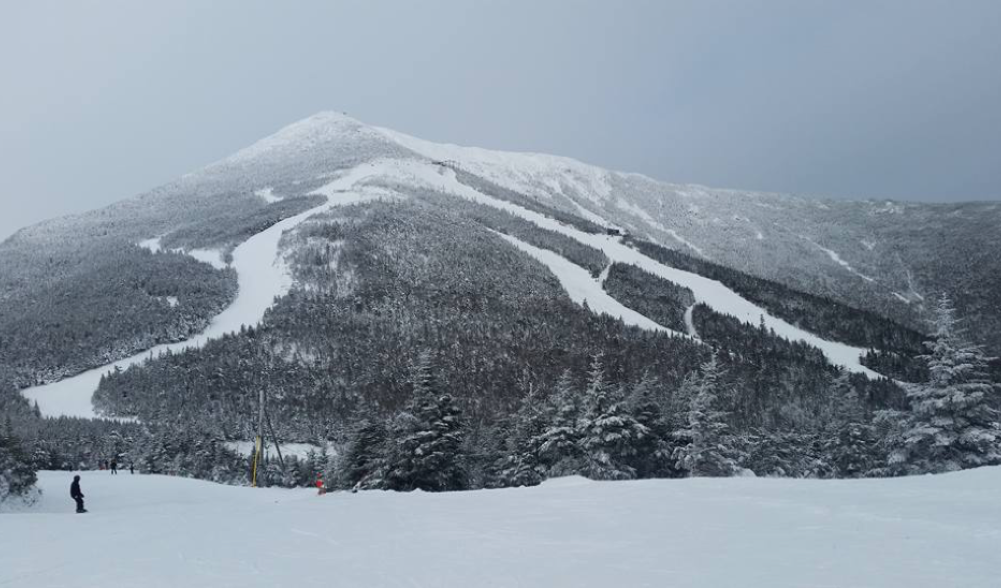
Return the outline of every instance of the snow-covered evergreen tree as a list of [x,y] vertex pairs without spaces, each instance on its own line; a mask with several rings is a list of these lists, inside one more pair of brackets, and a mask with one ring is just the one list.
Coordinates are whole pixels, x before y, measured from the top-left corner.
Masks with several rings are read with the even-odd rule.
[[546,425],[546,415],[543,394],[535,387],[529,384],[528,391],[522,400],[518,410],[510,420],[507,443],[507,454],[501,457],[498,466],[499,483],[503,486],[531,486],[539,484],[544,478],[545,472],[541,455],[542,436]]
[[734,457],[735,451],[734,442],[725,419],[726,413],[719,408],[720,380],[722,373],[715,353],[710,360],[702,364],[698,377],[693,381],[694,385],[690,393],[688,410],[685,416],[685,427],[676,433],[676,437],[688,443],[676,448],[674,454],[678,468],[687,471],[690,476],[727,476],[735,474],[739,469]]
[[864,407],[856,389],[851,380],[851,375],[846,371],[842,371],[831,385],[831,395],[834,403],[833,418],[828,430],[828,450],[835,477],[861,477],[867,475],[875,465],[875,432],[873,426],[866,416]]
[[583,462],[583,457],[581,449],[578,422],[580,415],[580,402],[569,371],[564,371],[557,382],[554,392],[550,395],[545,407],[545,425],[538,439],[539,452],[547,466],[547,476],[559,476],[579,473]]
[[604,368],[599,357],[595,357],[592,361],[583,400],[583,413],[578,423],[580,445],[584,455],[583,474],[590,478],[603,480],[631,479],[636,477],[636,470],[628,463],[636,454],[638,446],[650,435],[649,429],[638,423],[634,417],[626,411],[623,405],[623,396],[621,387],[609,385],[605,377]]
[[406,491],[416,489],[431,491],[465,490],[467,482],[462,449],[464,432],[460,418],[460,413],[451,396],[439,393],[435,383],[431,355],[424,351],[411,371],[410,383],[413,393],[409,409],[398,418],[393,428],[395,444],[389,452],[385,486],[390,489]]
[[28,456],[24,451],[20,443],[10,432],[10,428],[5,425],[0,425],[0,508],[6,503],[21,502],[29,504],[34,502],[37,498],[39,493],[35,485],[37,478]]
[[346,449],[337,459],[337,485],[342,488],[355,489],[380,488],[385,474],[385,457],[387,438],[386,425],[381,421],[364,419],[354,429]]
[[925,344],[930,352],[923,356],[929,367],[929,379],[926,383],[910,384],[905,387],[911,410],[905,418],[895,452],[891,456],[891,463],[902,465],[906,473],[943,472],[1001,463],[1001,432],[998,420],[998,384],[991,381],[988,370],[989,359],[980,347],[966,342],[951,300],[943,293],[934,310],[934,338]]
[[674,444],[671,440],[671,429],[668,416],[664,412],[669,405],[663,385],[647,372],[640,381],[632,387],[626,399],[625,406],[638,423],[647,429],[649,433],[637,441],[635,454],[630,460],[639,478],[668,477],[675,477],[679,475],[672,456]]

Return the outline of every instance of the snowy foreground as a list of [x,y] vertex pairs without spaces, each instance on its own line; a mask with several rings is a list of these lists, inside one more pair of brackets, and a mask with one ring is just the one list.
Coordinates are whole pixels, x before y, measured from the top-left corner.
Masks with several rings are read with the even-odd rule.
[[237,488],[184,479],[84,471],[82,484],[90,514],[75,515],[67,492],[72,476],[64,471],[39,474],[45,497],[29,512],[0,515],[0,586],[46,587],[403,586],[647,586],[670,587],[993,587],[1001,585],[1001,467],[953,474],[888,480],[826,481],[740,478],[597,483],[577,478],[556,479],[536,488],[438,494],[377,492],[317,494],[311,491]]

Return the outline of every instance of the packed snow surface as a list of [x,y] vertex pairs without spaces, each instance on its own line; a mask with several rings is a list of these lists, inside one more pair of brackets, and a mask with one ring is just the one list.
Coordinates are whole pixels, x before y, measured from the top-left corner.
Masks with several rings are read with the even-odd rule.
[[[125,369],[169,350],[175,352],[202,346],[208,341],[239,330],[244,325],[257,325],[276,298],[287,293],[292,284],[292,279],[279,253],[279,242],[284,232],[295,227],[307,218],[335,206],[353,204],[381,197],[381,193],[371,194],[362,190],[351,190],[356,184],[373,175],[379,175],[379,165],[365,164],[343,173],[314,193],[326,195],[328,202],[277,223],[250,238],[234,249],[232,266],[238,273],[238,292],[233,302],[210,322],[209,326],[202,332],[181,342],[160,345],[132,356],[60,381],[23,390],[22,395],[30,401],[37,402],[42,414],[50,417],[67,416],[90,418],[96,417],[91,400],[102,376],[117,368]],[[201,260],[212,263],[213,258],[225,266],[218,251],[196,250],[188,254],[194,255],[198,252]],[[159,238],[143,241],[140,245],[155,252],[160,250]]]
[[876,587],[881,588],[992,588],[998,586],[1001,504],[997,499],[1001,468],[985,468],[953,474],[892,479],[831,481],[747,478],[593,482],[578,478],[555,479],[539,487],[450,493],[337,492],[318,497],[314,491],[241,488],[171,477],[83,472],[81,484],[90,513],[76,516],[69,494],[70,472],[41,472],[41,503],[27,512],[0,515],[0,585],[39,588],[99,586],[103,588],[364,586],[369,587],[480,587],[523,586],[726,588]]

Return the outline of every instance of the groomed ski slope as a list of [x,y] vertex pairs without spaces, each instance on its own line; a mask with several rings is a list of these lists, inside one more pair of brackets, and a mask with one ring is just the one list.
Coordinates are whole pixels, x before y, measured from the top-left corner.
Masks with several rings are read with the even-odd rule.
[[68,492],[70,472],[41,472],[42,501],[30,511],[0,515],[0,586],[25,587],[188,588],[344,586],[349,587],[542,587],[801,588],[805,587],[952,588],[992,588],[999,585],[1001,522],[1001,468],[985,468],[953,474],[892,479],[833,481],[743,478],[593,482],[578,478],[553,479],[540,487],[437,494],[380,492],[334,493],[319,497],[313,491],[237,488],[171,477],[83,472],[81,481],[90,513],[76,516]]
[[860,357],[867,350],[823,339],[770,314],[764,309],[750,302],[720,282],[692,273],[661,264],[621,242],[618,237],[588,233],[526,208],[482,193],[458,181],[452,168],[415,160],[398,162],[398,167],[387,166],[386,171],[395,171],[405,178],[423,182],[427,185],[458,196],[505,211],[532,222],[538,226],[570,237],[582,243],[604,252],[611,261],[634,265],[652,274],[689,289],[693,292],[696,302],[701,302],[718,312],[730,315],[746,323],[757,325],[762,321],[778,335],[790,340],[799,340],[820,349],[831,363],[876,378],[881,376],[860,363]]
[[[328,197],[326,203],[279,222],[251,237],[234,249],[232,266],[238,273],[238,292],[232,303],[212,320],[204,331],[184,341],[160,345],[132,356],[53,383],[22,390],[23,396],[30,401],[37,402],[42,415],[52,417],[65,416],[87,418],[96,417],[91,400],[99,384],[101,377],[117,368],[124,369],[168,351],[176,352],[202,346],[208,341],[239,330],[244,325],[257,325],[276,298],[288,293],[292,280],[283,261],[279,255],[279,242],[283,233],[295,227],[306,219],[333,207],[359,203],[382,197],[382,192],[375,193],[353,190],[358,183],[373,175],[384,175],[375,164],[364,164],[348,171],[313,193]],[[143,242],[141,246],[152,248],[158,244],[155,239]]]

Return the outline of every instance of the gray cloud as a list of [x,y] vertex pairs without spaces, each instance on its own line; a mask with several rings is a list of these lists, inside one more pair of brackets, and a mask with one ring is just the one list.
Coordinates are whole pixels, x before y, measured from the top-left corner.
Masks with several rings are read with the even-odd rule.
[[484,2],[319,2],[23,3],[3,8],[0,17],[0,170],[0,238],[43,218],[89,209],[135,194],[226,155],[288,123],[323,109],[343,110],[356,118],[430,139],[504,149],[554,152],[611,168],[644,173],[668,181],[845,197],[949,200],[1001,198],[1001,33],[1001,3],[992,0],[856,2],[769,1]]

